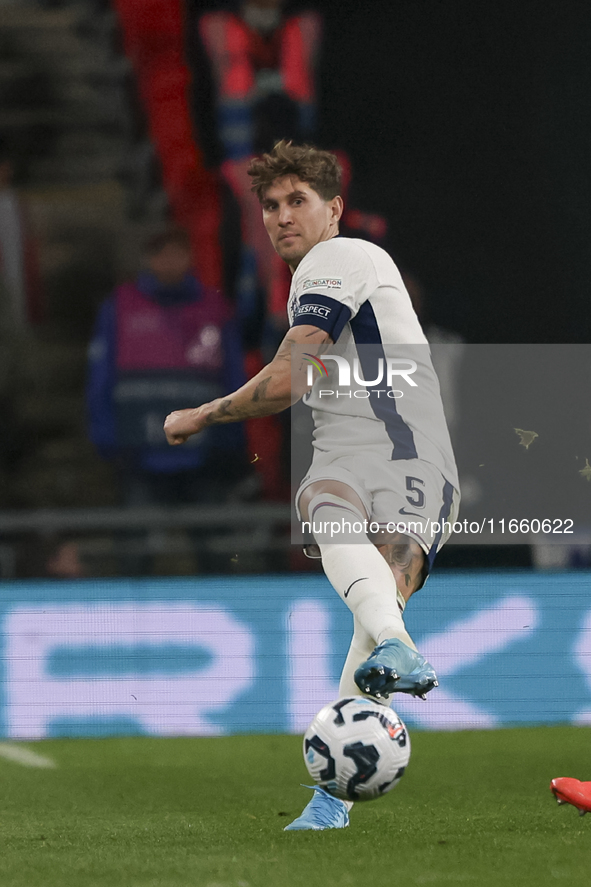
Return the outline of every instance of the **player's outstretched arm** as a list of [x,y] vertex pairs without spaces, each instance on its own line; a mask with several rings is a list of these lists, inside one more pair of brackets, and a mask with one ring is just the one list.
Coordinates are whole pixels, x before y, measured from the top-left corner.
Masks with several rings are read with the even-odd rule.
[[314,354],[314,346],[325,346],[332,342],[330,335],[317,327],[310,325],[297,325],[288,331],[272,361],[237,391],[196,408],[175,411],[168,415],[164,424],[164,430],[169,444],[174,445],[182,444],[192,435],[211,425],[240,421],[279,413],[300,399],[306,391],[306,365],[303,358],[299,358],[301,365],[292,368],[292,345],[303,345]]

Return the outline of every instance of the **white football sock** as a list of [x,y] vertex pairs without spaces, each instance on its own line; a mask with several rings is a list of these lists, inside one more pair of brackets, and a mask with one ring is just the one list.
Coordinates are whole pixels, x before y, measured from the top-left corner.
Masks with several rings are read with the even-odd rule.
[[321,493],[311,500],[308,507],[309,520],[311,527],[312,533],[318,545],[325,543],[338,543],[343,544],[356,542],[362,544],[367,541],[367,534],[364,530],[365,517],[356,506],[341,497],[328,493]]
[[323,568],[328,579],[356,618],[362,629],[378,644],[387,639],[397,638],[412,648],[417,649],[405,628],[398,602],[398,590],[391,569],[377,549],[363,533],[355,532],[354,524],[365,519],[356,507],[340,497],[330,494],[320,494],[310,501],[309,514],[313,532],[321,551]]
[[[354,617],[354,633],[340,679],[339,686],[339,697],[358,696],[361,692],[354,679],[355,672],[360,665],[369,658],[375,647],[375,641],[362,627],[356,617]],[[390,699],[381,697],[375,701],[388,707],[391,703]]]

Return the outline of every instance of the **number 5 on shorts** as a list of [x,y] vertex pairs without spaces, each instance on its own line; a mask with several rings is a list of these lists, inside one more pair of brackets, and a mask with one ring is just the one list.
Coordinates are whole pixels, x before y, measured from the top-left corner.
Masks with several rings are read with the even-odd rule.
[[425,486],[424,481],[419,478],[408,476],[406,478],[406,489],[414,494],[414,496],[410,495],[405,496],[407,500],[414,508],[423,508],[425,504],[425,495],[422,489],[420,489],[417,485]]

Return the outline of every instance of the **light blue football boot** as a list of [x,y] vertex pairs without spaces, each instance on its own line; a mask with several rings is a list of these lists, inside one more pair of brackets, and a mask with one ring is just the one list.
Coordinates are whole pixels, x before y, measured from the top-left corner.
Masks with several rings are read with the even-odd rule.
[[314,789],[314,795],[299,817],[285,827],[284,830],[321,830],[335,828],[343,828],[349,826],[349,816],[346,804],[341,800],[333,796],[318,786],[303,786]]
[[424,699],[429,691],[438,686],[437,676],[433,668],[425,658],[398,639],[388,639],[377,646],[369,657],[355,672],[354,679],[361,692],[379,698],[388,698],[392,692],[402,692]]

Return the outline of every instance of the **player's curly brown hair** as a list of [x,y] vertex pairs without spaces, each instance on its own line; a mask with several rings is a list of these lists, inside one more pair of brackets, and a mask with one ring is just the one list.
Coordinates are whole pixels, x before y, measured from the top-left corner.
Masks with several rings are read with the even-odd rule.
[[275,144],[271,152],[255,158],[251,161],[248,172],[252,179],[252,188],[261,202],[264,198],[264,191],[277,179],[286,176],[293,176],[308,184],[325,200],[330,200],[341,193],[341,185],[342,169],[336,156],[329,152],[307,145],[298,146],[289,141],[281,140]]

